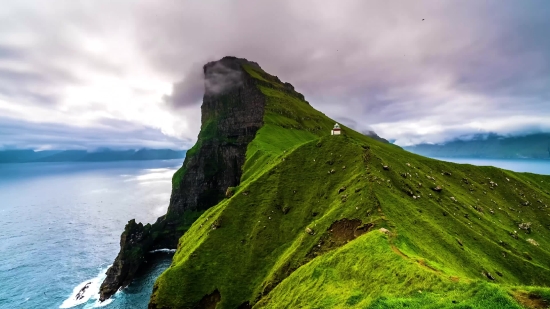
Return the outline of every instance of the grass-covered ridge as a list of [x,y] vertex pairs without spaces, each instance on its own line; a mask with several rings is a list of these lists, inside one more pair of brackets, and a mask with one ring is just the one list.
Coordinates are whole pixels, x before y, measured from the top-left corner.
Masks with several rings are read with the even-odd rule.
[[236,308],[247,304],[262,308],[523,308],[517,299],[542,303],[549,299],[550,269],[550,177],[510,172],[495,168],[453,164],[421,157],[344,128],[344,136],[329,136],[334,121],[317,111],[290,88],[274,77],[254,67],[245,67],[246,72],[258,81],[257,86],[266,97],[264,124],[248,147],[241,183],[233,195],[206,211],[181,238],[172,265],[157,280],[151,302],[155,308],[190,308],[218,292],[221,297],[216,308]]

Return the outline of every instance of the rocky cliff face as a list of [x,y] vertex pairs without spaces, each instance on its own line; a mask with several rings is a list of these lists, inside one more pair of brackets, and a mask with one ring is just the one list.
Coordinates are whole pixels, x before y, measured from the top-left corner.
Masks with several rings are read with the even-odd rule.
[[121,249],[112,266],[107,272],[107,276],[100,289],[100,301],[106,300],[121,288],[129,284],[142,263],[146,260],[148,251],[160,248],[176,248],[179,237],[186,231],[182,226],[187,212],[204,210],[215,205],[222,200],[227,189],[240,183],[247,145],[253,140],[258,129],[262,126],[265,106],[265,97],[254,84],[258,82],[245,71],[244,66],[259,67],[256,63],[233,57],[225,57],[218,61],[208,63],[204,66],[205,90],[202,107],[201,129],[196,145],[189,150],[182,166],[174,176],[172,194],[167,214],[159,219],[152,225],[136,224],[134,220],[128,223],[121,237]]
[[186,159],[180,171],[175,177],[168,215],[180,214],[187,210],[199,210],[206,209],[216,204],[222,199],[227,188],[238,185],[242,172],[241,168],[245,160],[246,148],[249,142],[253,140],[258,129],[262,126],[265,102],[265,98],[255,86],[255,81],[243,70],[242,65],[258,65],[240,58],[226,57],[218,61],[209,63],[204,66],[205,84],[205,92],[202,108],[201,131],[197,144]]

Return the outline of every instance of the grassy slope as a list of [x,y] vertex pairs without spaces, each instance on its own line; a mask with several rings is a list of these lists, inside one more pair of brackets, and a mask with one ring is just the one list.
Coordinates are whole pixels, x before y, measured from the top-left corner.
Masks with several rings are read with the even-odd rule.
[[[261,80],[260,88],[268,99],[264,125],[248,148],[242,181],[235,195],[205,212],[182,238],[171,267],[158,278],[151,301],[159,307],[187,308],[217,289],[223,295],[217,308],[234,308],[246,301],[253,303],[260,299],[255,307],[285,308],[311,307],[320,308],[345,307],[400,308],[404,306],[440,308],[457,302],[463,308],[520,308],[508,293],[517,285],[547,286],[550,282],[549,222],[550,177],[442,162],[414,155],[391,145],[381,143],[345,128],[346,136],[328,136],[334,122],[303,101],[281,91],[281,85],[263,73],[246,68],[251,75]],[[310,253],[322,240],[332,223],[343,218],[354,218],[375,224],[372,231],[336,249],[325,253],[313,259]],[[532,222],[531,235],[519,230],[518,223]],[[393,233],[387,236],[377,231],[382,226]],[[535,292],[548,298],[549,290],[542,289]],[[492,282],[481,272],[489,272],[496,279]],[[430,189],[438,184],[444,191],[437,193]],[[528,237],[537,240],[539,247],[527,242]],[[315,231],[314,236],[304,232],[307,227]],[[518,230],[518,240],[508,234]],[[526,199],[530,206],[517,206]],[[491,189],[490,180],[499,184]],[[391,166],[389,170],[382,169],[382,164]],[[212,230],[212,222],[221,227]],[[410,194],[421,197],[414,200]],[[519,287],[528,291],[532,287]]]

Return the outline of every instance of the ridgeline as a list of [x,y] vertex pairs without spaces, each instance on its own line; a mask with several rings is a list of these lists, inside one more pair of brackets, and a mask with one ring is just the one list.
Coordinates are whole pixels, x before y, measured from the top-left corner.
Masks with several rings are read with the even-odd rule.
[[202,125],[197,144],[189,151],[181,169],[174,175],[172,196],[168,213],[154,224],[144,226],[130,221],[121,237],[121,251],[101,288],[102,299],[109,297],[120,287],[128,284],[150,250],[164,247],[177,248],[172,264],[156,281],[148,308],[546,308],[550,300],[550,209],[550,177],[502,170],[497,168],[455,164],[422,157],[343,127],[341,136],[330,136],[335,122],[314,109],[294,87],[263,71],[258,64],[240,58],[226,57],[205,66],[206,89],[202,109]]

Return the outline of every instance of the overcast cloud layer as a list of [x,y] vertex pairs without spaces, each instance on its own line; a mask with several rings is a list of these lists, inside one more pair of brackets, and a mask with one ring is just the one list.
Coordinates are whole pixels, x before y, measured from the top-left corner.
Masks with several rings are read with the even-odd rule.
[[265,70],[294,85],[316,109],[360,131],[374,129],[379,135],[402,145],[424,142],[440,142],[457,137],[490,131],[502,134],[522,134],[550,130],[550,4],[544,1],[291,1],[129,1],[124,0],[64,1],[14,1],[3,1],[0,20],[0,148],[35,148],[154,147],[189,148],[195,140],[200,127],[200,104],[203,92],[202,65],[227,55],[242,57],[258,62]]

